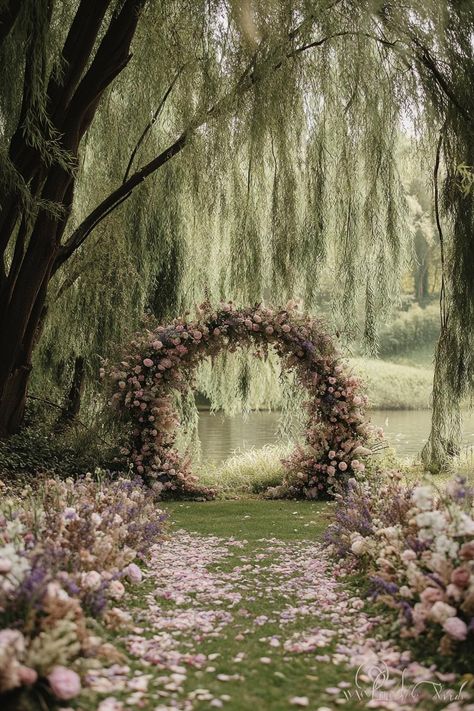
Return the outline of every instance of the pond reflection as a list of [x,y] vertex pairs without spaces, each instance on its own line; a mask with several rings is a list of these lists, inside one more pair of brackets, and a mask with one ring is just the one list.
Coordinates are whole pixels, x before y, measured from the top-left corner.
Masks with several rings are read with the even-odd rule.
[[[277,434],[279,418],[279,412],[252,412],[247,415],[226,416],[221,413],[212,414],[202,410],[199,414],[199,435],[201,443],[202,462],[218,464],[237,451],[244,451],[250,448],[258,448],[268,444],[272,444],[282,441]],[[419,453],[429,433],[431,416],[431,412],[427,410],[413,411],[383,410],[374,410],[369,413],[373,423],[384,428],[387,439],[396,450],[400,457],[412,459]],[[463,444],[474,446],[474,412],[465,413],[463,427],[464,433]]]

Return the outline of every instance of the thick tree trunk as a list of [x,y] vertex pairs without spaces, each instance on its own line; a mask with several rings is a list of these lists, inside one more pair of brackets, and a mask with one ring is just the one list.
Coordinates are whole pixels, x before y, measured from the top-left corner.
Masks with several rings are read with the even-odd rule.
[[[17,130],[10,140],[9,156],[18,173],[30,187],[32,197],[63,208],[62,214],[58,216],[41,207],[33,220],[27,218],[21,196],[11,189],[0,206],[0,438],[16,432],[21,424],[25,408],[33,351],[41,332],[45,314],[48,286],[61,245],[61,241],[71,209],[75,177],[72,164],[77,158],[80,142],[92,121],[104,91],[130,60],[130,45],[145,0],[125,0],[117,6],[92,60],[91,55],[111,0],[81,0],[62,52],[65,70],[59,79],[55,76],[50,78],[45,98],[51,123],[57,135],[61,137],[61,149],[71,160],[71,168],[65,168],[54,159],[46,160],[29,143],[24,131],[23,120],[26,110],[30,109],[31,83],[39,70],[35,55],[26,56],[23,100]],[[0,14],[0,35],[9,31],[16,18]],[[11,242],[15,244],[11,261],[5,258]],[[50,138],[49,129],[45,128],[45,144]],[[5,265],[9,262],[8,274]]]
[[449,359],[451,354],[448,347],[449,335],[446,325],[441,331],[436,349],[434,375],[433,380],[431,429],[429,437],[421,453],[422,462],[431,473],[439,473],[448,464],[452,457],[458,455],[460,451],[461,435],[461,410],[459,401],[448,387],[449,378],[448,371],[450,367]]
[[[18,317],[17,332],[23,334],[17,348],[13,349],[14,342],[9,340],[9,348],[5,347],[0,350],[0,437],[4,437],[17,432],[21,425],[24,414],[27,396],[29,379],[32,368],[32,356],[34,348],[41,334],[46,314],[46,298],[49,274],[44,279],[31,310],[27,321],[23,321]],[[0,332],[0,342],[6,343],[9,339],[8,320],[7,324]],[[9,353],[12,360],[7,360]],[[28,294],[24,294],[26,302]]]

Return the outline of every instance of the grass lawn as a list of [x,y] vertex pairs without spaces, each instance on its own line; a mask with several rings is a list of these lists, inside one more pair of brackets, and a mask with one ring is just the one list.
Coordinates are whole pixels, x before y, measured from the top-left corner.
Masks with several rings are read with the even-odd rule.
[[248,540],[250,549],[261,538],[277,537],[281,540],[314,539],[321,538],[328,523],[328,518],[331,507],[331,503],[303,501],[268,501],[254,499],[232,501],[188,502],[167,502],[163,507],[169,512],[173,527],[181,527],[200,534],[239,538]]
[[[347,596],[324,563],[324,555],[318,543],[327,527],[332,504],[321,502],[240,499],[236,501],[168,502],[162,505],[170,514],[169,539],[150,566],[148,578],[126,600],[134,618],[132,638],[113,633],[108,639],[125,654],[121,662],[139,684],[142,677],[149,678],[144,693],[133,696],[126,690],[113,696],[124,703],[120,711],[130,707],[154,711],[207,711],[217,708],[233,711],[289,711],[306,707],[312,711],[333,711],[338,708],[352,710],[366,708],[372,692],[370,681],[360,687],[356,685],[356,668],[348,668],[347,663],[367,641],[367,636],[378,641],[375,648],[384,648],[388,628],[370,627],[368,633],[361,632],[368,618],[357,604],[365,605],[354,590]],[[304,641],[321,634],[329,637],[308,651],[286,647],[298,635]],[[163,640],[184,656],[171,663],[162,659]],[[97,709],[103,694],[98,697],[92,690],[81,711]],[[429,698],[418,708],[437,709],[445,706]],[[129,643],[135,636],[142,652],[130,650]],[[197,664],[185,659],[186,655],[203,657],[203,663]],[[199,620],[200,614],[212,622],[205,630]],[[225,596],[229,593],[242,595],[237,601]],[[150,659],[148,643],[158,656]],[[177,592],[178,599],[166,591]]]
[[[275,635],[282,635],[282,631],[277,623],[267,623],[246,633],[244,640],[239,639],[239,634],[249,629],[248,617],[243,617],[230,627],[225,628],[218,639],[207,640],[201,650],[208,655],[218,655],[214,661],[215,673],[197,672],[188,676],[187,690],[202,686],[217,697],[222,695],[231,697],[223,703],[226,711],[287,711],[296,707],[288,702],[294,696],[307,696],[311,701],[310,709],[328,706],[329,701],[324,689],[346,679],[353,681],[354,673],[342,671],[333,665],[315,662],[313,654],[286,654],[280,646],[272,651],[271,664],[262,663],[268,653],[268,646],[259,640]],[[318,502],[292,501],[266,501],[249,499],[236,501],[166,503],[174,527],[205,535],[213,535],[225,538],[233,537],[247,541],[246,547],[233,557],[220,563],[218,569],[231,569],[243,555],[251,561],[265,550],[261,539],[274,537],[289,542],[320,539],[328,523],[330,504]],[[254,618],[265,615],[272,618],[276,599],[270,600],[258,594],[255,601],[242,600],[242,605]],[[295,632],[307,631],[309,623],[314,626],[317,621],[303,617],[284,630],[284,636],[288,637]],[[219,673],[232,675],[239,674],[243,679],[230,680],[224,683],[216,679]],[[260,583],[265,579],[267,561],[263,561],[259,575]],[[200,710],[209,708],[207,700],[194,706]],[[246,655],[242,662],[233,661],[242,653]],[[357,708],[357,704],[345,703],[344,708]]]

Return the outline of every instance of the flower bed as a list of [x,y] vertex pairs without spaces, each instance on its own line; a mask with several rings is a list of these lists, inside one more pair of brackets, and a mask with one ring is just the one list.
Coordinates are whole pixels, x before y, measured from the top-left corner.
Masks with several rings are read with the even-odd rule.
[[370,578],[375,598],[397,612],[397,626],[401,638],[423,641],[423,655],[438,654],[448,665],[455,658],[458,671],[471,665],[474,648],[474,526],[473,493],[461,479],[447,491],[440,493],[431,486],[417,486],[412,489],[402,486],[398,473],[389,473],[384,484],[377,480],[377,485],[351,480],[347,495],[340,497],[335,519],[325,537],[335,558],[342,562],[343,569],[367,574]]
[[308,419],[305,433],[306,445],[297,449],[286,462],[287,476],[283,486],[273,490],[274,495],[304,496],[311,499],[331,496],[337,484],[345,481],[354,473],[365,469],[360,457],[371,453],[364,447],[370,435],[370,429],[364,418],[365,395],[359,394],[359,381],[346,370],[330,336],[325,332],[320,322],[298,313],[292,303],[284,310],[276,311],[260,306],[239,310],[231,304],[224,304],[215,311],[206,306],[195,321],[175,320],[170,324],[137,335],[120,365],[109,369],[113,386],[112,404],[130,424],[130,442],[122,451],[136,469],[160,493],[194,493],[198,490],[197,479],[191,472],[189,458],[180,454],[174,446],[178,419],[173,406],[173,394],[191,389],[196,367],[203,359],[214,356],[222,350],[232,351],[242,347],[254,346],[257,356],[264,357],[269,347],[273,347],[281,358],[283,370],[295,370],[299,384],[308,392]]
[[142,574],[137,563],[145,557],[148,548],[163,536],[164,517],[141,482],[124,479],[110,481],[103,477],[88,475],[79,481],[47,479],[40,483],[34,493],[29,486],[19,493],[11,492],[1,481],[2,499],[0,507],[0,693],[13,698],[13,708],[17,708],[18,696],[27,688],[31,694],[48,694],[61,701],[76,697],[81,689],[81,673],[87,667],[86,658],[100,655],[105,649],[104,642],[91,627],[90,620],[101,617],[107,626],[119,626],[129,618],[117,605],[125,590],[125,585],[141,582]]

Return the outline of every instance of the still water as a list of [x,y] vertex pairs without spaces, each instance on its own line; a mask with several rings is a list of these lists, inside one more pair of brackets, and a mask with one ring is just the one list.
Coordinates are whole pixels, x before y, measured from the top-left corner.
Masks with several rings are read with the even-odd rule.
[[[202,462],[218,464],[237,451],[241,452],[251,448],[257,448],[280,441],[276,433],[279,417],[277,412],[253,412],[246,416],[238,415],[229,418],[220,413],[214,414],[202,410],[199,415],[199,435],[201,443]],[[374,410],[370,412],[371,421],[377,426],[382,426],[388,441],[402,458],[412,459],[416,457],[425,442],[429,432],[431,415],[430,411],[408,411]],[[464,415],[464,444],[474,446],[474,412],[469,412]]]

